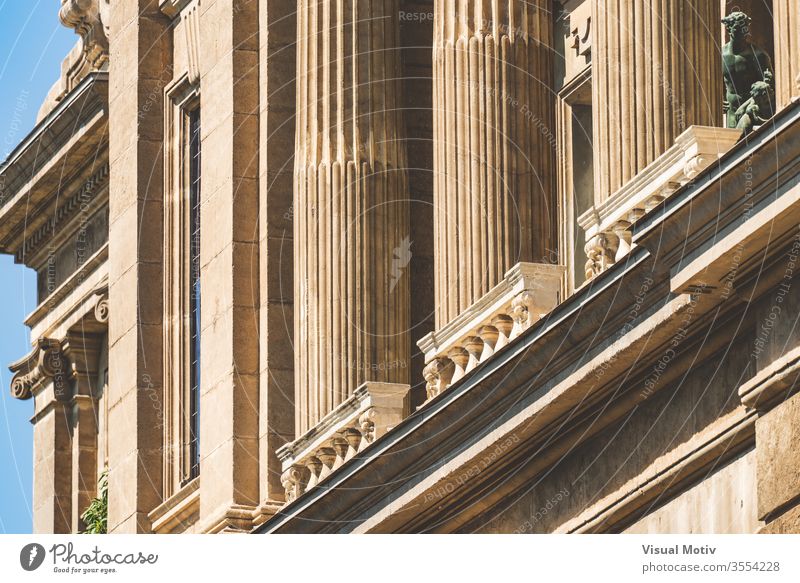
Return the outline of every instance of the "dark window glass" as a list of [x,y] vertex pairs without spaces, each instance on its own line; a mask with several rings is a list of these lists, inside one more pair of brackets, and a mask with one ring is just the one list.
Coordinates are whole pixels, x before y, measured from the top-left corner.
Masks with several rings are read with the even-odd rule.
[[200,143],[200,110],[196,109],[189,113],[189,164],[188,173],[189,185],[188,200],[190,216],[189,221],[190,238],[189,247],[190,274],[189,278],[190,290],[189,313],[190,319],[190,381],[189,404],[189,433],[190,479],[199,475],[200,411],[200,336],[201,332],[200,311],[201,292],[200,279],[200,239],[201,235],[200,224],[200,162],[201,158]]

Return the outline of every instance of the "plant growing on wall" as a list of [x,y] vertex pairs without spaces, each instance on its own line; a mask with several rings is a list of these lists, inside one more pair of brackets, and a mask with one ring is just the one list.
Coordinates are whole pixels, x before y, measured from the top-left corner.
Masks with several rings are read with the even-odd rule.
[[81,534],[107,534],[108,498],[108,484],[107,475],[108,471],[106,468],[101,475],[98,481],[98,497],[94,498],[81,516],[86,528]]

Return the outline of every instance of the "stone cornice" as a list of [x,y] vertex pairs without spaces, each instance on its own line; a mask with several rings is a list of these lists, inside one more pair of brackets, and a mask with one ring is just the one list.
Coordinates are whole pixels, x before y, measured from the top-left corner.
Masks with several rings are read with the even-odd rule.
[[39,340],[33,350],[26,356],[10,365],[9,369],[13,374],[11,385],[11,393],[15,398],[23,400],[29,399],[43,384],[52,380],[61,386],[56,387],[55,394],[57,400],[65,402],[70,399],[67,380],[68,370],[67,363],[62,350],[61,342],[53,339],[45,338]]
[[[93,273],[107,262],[109,251],[109,244],[105,243],[97,252],[90,257],[60,286],[49,295],[45,301],[37,306],[27,317],[24,322],[27,326],[33,328],[53,313],[53,306],[58,305],[76,291],[80,291],[87,280],[91,278]],[[80,296],[76,296],[64,312],[59,307],[59,313],[65,314],[56,321],[63,321],[63,317],[77,309],[82,304],[93,297],[97,298],[94,306],[90,309],[96,313],[97,305],[104,296],[94,289],[85,291]],[[107,323],[97,319],[100,324]]]
[[740,407],[674,450],[666,454],[618,490],[594,504],[576,517],[561,526],[555,533],[598,533],[619,531],[629,517],[636,514],[639,510],[653,505],[655,500],[669,499],[669,492],[677,492],[703,472],[708,472],[724,464],[720,461],[733,458],[755,443],[755,414]]
[[788,352],[760,371],[751,379],[740,387],[738,393],[743,404],[750,408],[764,412],[786,399],[799,389],[798,382],[800,378],[800,347],[796,347]]
[[[728,152],[632,225],[633,243],[658,251],[664,264],[677,268],[688,263],[705,250],[709,243],[719,238],[720,234],[755,217],[755,209],[766,200],[775,198],[780,187],[786,188],[800,173],[800,100],[785,108],[769,121],[740,141]],[[741,175],[745,167],[749,168],[751,188],[747,190]]]
[[53,212],[49,214],[49,219],[28,236],[15,255],[15,261],[22,262],[25,256],[33,256],[38,252],[44,242],[49,240],[49,235],[55,233],[62,224],[66,223],[79,213],[86,210],[95,200],[97,196],[108,183],[109,175],[109,165],[106,160],[97,171],[93,173],[75,193],[68,197],[66,202],[60,206]]
[[[108,74],[97,72],[88,76],[37,125],[0,166],[0,252],[14,254],[23,243],[26,230],[37,229],[47,220],[41,213],[54,201],[57,194],[78,177],[85,174],[92,163],[103,164],[104,152],[107,148],[107,98]],[[69,169],[70,175],[64,175],[64,168]]]

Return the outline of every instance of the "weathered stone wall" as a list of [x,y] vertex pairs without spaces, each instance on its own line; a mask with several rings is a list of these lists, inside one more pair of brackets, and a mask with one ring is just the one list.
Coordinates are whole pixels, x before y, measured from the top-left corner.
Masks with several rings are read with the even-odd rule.
[[[563,529],[572,530],[580,528],[582,520],[575,520],[580,514],[589,520],[626,493],[646,485],[645,477],[664,471],[683,457],[698,449],[722,429],[718,420],[734,413],[740,406],[737,391],[739,384],[751,375],[750,346],[746,338],[739,338],[729,349],[692,368],[683,379],[660,388],[643,402],[631,414],[573,451],[546,472],[531,481],[527,489],[516,496],[506,508],[492,510],[481,518],[480,532],[506,532],[521,531],[544,533]],[[747,527],[752,533],[757,525],[753,487],[753,460],[749,457],[746,463],[733,463],[725,472],[738,480],[725,492],[720,493],[715,507],[720,516],[714,518],[716,526],[727,522],[733,529]],[[678,525],[710,531],[711,527],[699,519],[695,522],[681,523],[671,512],[683,512],[684,503],[670,504],[670,500],[682,491],[690,489],[695,481],[713,480],[721,464],[712,463],[695,477],[683,475],[679,481],[658,486],[658,491],[671,488],[640,509],[645,515],[658,510],[660,523]],[[604,524],[600,530],[620,530],[620,525],[613,522]],[[632,389],[647,392],[645,384],[640,381]]]

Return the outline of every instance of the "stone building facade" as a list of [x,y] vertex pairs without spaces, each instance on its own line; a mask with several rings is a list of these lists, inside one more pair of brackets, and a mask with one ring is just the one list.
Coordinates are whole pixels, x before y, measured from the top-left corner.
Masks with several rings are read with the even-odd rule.
[[[678,0],[61,0],[59,18],[79,35],[32,131],[0,168],[0,250],[38,272],[38,306],[28,317],[33,350],[11,366],[13,396],[33,402],[35,532],[79,532],[101,475],[108,475],[108,531],[116,533],[317,532],[800,532],[800,327],[800,5],[794,0],[689,3]],[[735,67],[754,50],[759,46],[767,104],[749,87],[737,89]],[[753,20],[734,43],[738,15],[738,10]]]

